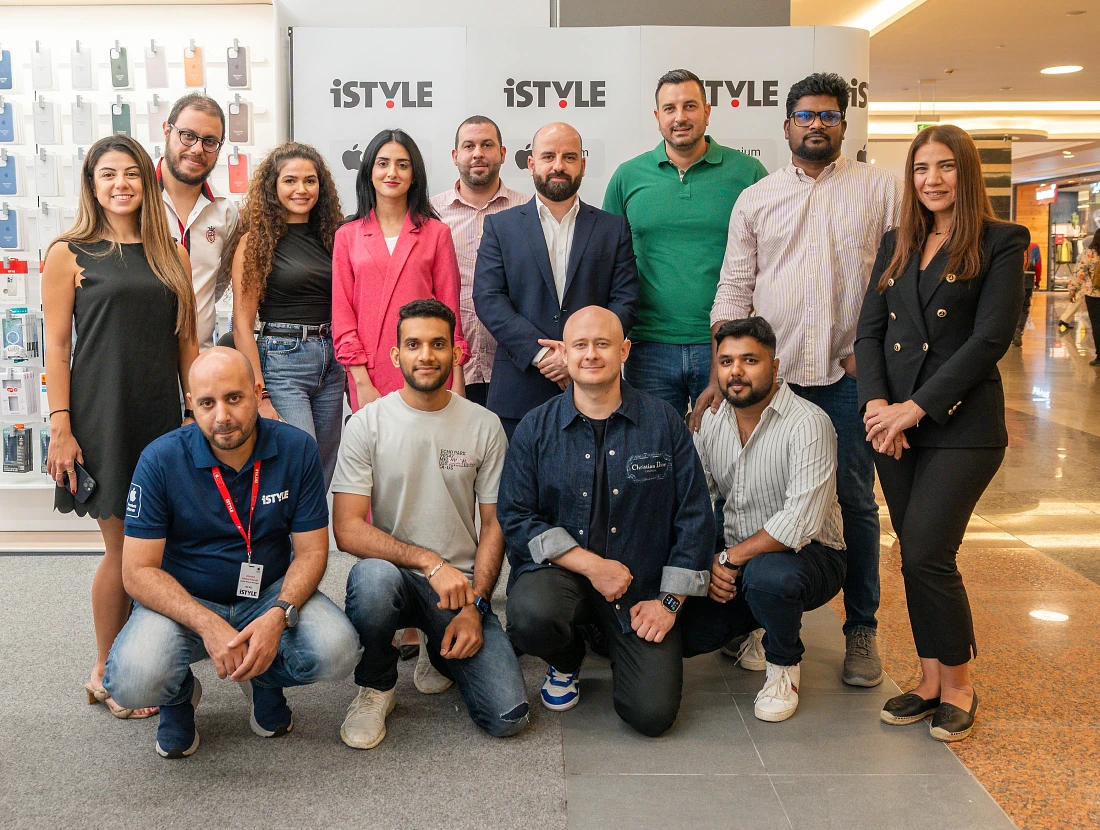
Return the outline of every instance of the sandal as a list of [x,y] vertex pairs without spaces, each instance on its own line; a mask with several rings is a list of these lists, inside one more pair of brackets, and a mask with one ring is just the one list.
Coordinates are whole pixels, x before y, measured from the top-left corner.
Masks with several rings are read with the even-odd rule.
[[97,687],[88,682],[84,687],[87,694],[88,704],[103,703],[114,717],[121,719],[144,719],[158,713],[159,709],[155,707],[149,707],[147,713],[139,714],[140,710],[126,709],[119,706],[110,696],[106,689],[101,686]]

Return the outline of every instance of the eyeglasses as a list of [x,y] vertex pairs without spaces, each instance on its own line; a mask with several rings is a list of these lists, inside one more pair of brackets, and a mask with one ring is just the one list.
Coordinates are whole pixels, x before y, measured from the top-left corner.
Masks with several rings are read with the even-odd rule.
[[201,141],[203,151],[209,154],[216,154],[224,142],[210,137],[201,137],[192,131],[179,129],[173,124],[168,125],[176,131],[182,144],[185,146],[190,147]]
[[835,110],[830,110],[818,112],[805,110],[793,112],[791,117],[796,126],[803,127],[807,127],[812,126],[815,120],[819,118],[823,126],[832,127],[839,125],[842,120],[842,113]]

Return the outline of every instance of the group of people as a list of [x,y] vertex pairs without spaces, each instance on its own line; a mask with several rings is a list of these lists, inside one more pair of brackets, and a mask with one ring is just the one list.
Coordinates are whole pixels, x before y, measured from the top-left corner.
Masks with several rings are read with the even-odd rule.
[[[923,129],[909,150],[904,180],[841,155],[849,86],[839,75],[814,73],[790,88],[783,125],[792,163],[769,175],[759,162],[707,136],[710,108],[699,76],[680,68],[658,79],[654,111],[661,142],[614,172],[601,210],[578,199],[585,168],[581,135],[566,123],[546,124],[531,140],[532,199],[504,187],[500,128],[484,115],[465,119],[455,134],[456,186],[431,198],[418,145],[403,130],[382,130],[365,149],[357,179],[355,213],[344,219],[329,169],[314,148],[291,142],[275,148],[256,169],[239,213],[206,182],[225,140],[219,104],[197,93],[177,100],[165,125],[166,154],[158,166],[126,135],[101,139],[86,154],[77,224],[50,245],[43,272],[51,432],[48,469],[57,483],[56,508],[97,518],[106,544],[91,596],[99,656],[85,691],[119,718],[158,716],[157,752],[178,759],[199,748],[194,712],[202,692],[190,665],[209,656],[219,676],[242,684],[255,734],[275,738],[294,726],[283,688],[353,675],[358,689],[340,728],[344,743],[363,750],[379,745],[395,703],[400,629],[421,632],[415,688],[433,694],[456,684],[473,721],[492,736],[516,735],[528,723],[529,707],[517,653],[547,661],[540,699],[552,711],[576,706],[587,649],[610,655],[616,712],[641,734],[663,735],[678,717],[685,657],[721,650],[746,670],[765,672],[755,716],[778,723],[798,708],[801,616],[844,591],[845,684],[874,687],[883,677],[877,646],[879,523],[873,488],[876,468],[897,537],[922,681],[884,705],[881,720],[898,725],[931,718],[931,737],[948,742],[970,734],[978,701],[967,671],[977,647],[956,555],[973,508],[1003,459],[1007,438],[997,362],[1010,345],[1022,303],[1026,229],[994,218],[973,141],[950,124]],[[354,557],[343,611],[317,590],[328,561],[329,492],[336,545]],[[213,345],[213,300],[232,284],[234,348]],[[509,562],[506,626],[490,604],[506,555]],[[342,423],[345,393],[353,415]]]

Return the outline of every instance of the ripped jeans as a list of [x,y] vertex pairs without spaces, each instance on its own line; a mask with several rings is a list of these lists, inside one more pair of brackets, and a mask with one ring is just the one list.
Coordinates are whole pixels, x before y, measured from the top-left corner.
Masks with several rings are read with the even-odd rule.
[[439,597],[422,574],[379,559],[363,559],[352,568],[347,580],[346,612],[359,634],[364,653],[354,673],[356,685],[385,691],[394,687],[398,677],[399,652],[392,642],[396,630],[405,627],[421,629],[427,637],[429,656],[434,667],[443,675],[454,680],[474,723],[491,735],[501,737],[517,734],[527,725],[529,708],[523,677],[511,644],[495,614],[491,612],[482,619],[483,646],[474,656],[462,660],[444,659],[439,655],[445,630],[457,612],[438,608]]

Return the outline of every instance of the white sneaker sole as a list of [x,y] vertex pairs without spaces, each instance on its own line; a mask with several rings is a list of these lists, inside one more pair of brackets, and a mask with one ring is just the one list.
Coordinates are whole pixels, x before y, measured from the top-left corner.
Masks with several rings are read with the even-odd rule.
[[549,710],[559,712],[568,710],[576,706],[579,702],[579,694],[572,700],[568,702],[559,704],[555,704],[548,701],[540,693],[540,699],[544,707]]
[[766,669],[767,659],[755,659],[743,657],[738,661],[738,665],[743,669],[749,671],[762,671]]
[[[343,725],[341,726],[340,735],[343,742],[349,747],[362,750],[368,750],[373,748],[380,744],[387,734],[387,729],[383,722],[383,727],[377,738],[372,743],[356,743],[349,739]],[[386,712],[386,717],[394,710],[396,703],[396,695],[391,700],[390,704]]]
[[786,720],[793,716],[797,710],[797,706],[784,712],[772,712],[762,711],[758,708],[754,708],[754,714],[757,719],[767,722],[781,722]]

